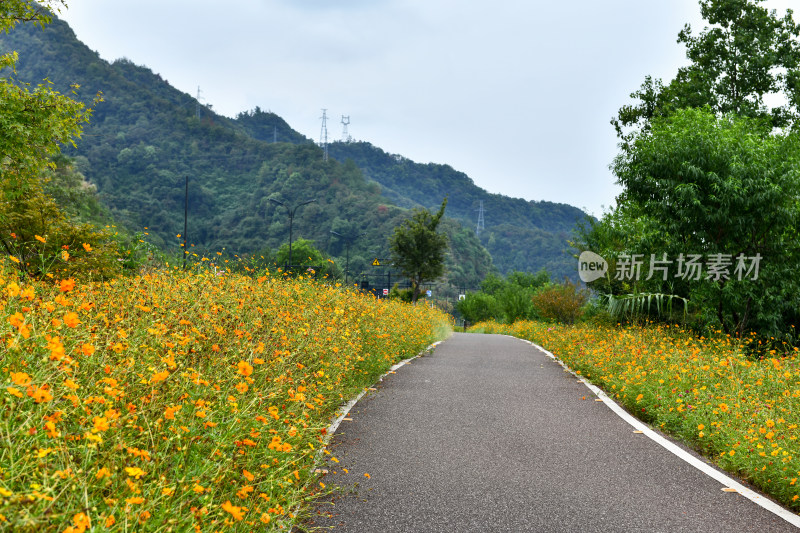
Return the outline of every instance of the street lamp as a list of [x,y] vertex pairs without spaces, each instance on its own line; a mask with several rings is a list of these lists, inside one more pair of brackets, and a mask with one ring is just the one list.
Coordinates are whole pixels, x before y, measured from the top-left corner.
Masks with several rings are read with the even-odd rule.
[[316,201],[316,199],[312,199],[302,202],[291,207],[273,198],[269,198],[268,200],[286,208],[289,215],[290,225],[289,250],[289,254],[288,265],[291,269],[292,261],[292,234],[293,220],[295,213],[299,207],[303,206]]
[[339,237],[345,241],[346,251],[346,260],[345,275],[346,277],[345,281],[345,285],[348,285],[349,263],[349,249],[351,242],[352,242],[359,237],[366,235],[367,232],[362,232],[362,233],[349,236],[345,236],[335,231],[331,230],[330,233]]

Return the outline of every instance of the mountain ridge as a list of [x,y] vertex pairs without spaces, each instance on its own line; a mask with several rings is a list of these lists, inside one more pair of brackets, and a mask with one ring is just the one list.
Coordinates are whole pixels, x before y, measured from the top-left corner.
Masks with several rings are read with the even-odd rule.
[[[22,25],[0,39],[1,49],[20,51],[16,78],[35,83],[46,76],[62,92],[72,83],[79,83],[84,101],[102,91],[105,101],[97,105],[77,150],[66,150],[86,176],[97,188],[114,215],[132,227],[150,227],[160,246],[175,247],[174,230],[182,227],[183,180],[192,174],[189,202],[195,218],[200,220],[194,233],[198,245],[250,253],[276,248],[288,233],[283,217],[266,199],[277,194],[288,201],[320,192],[327,201],[301,210],[298,221],[317,225],[309,232],[320,247],[336,255],[342,246],[330,239],[330,232],[353,226],[381,228],[384,240],[392,226],[376,222],[379,216],[400,220],[403,214],[397,207],[435,207],[448,195],[448,230],[461,233],[458,241],[468,248],[487,247],[500,271],[548,269],[556,278],[575,272],[566,240],[575,223],[586,215],[579,209],[563,204],[512,199],[482,190],[468,176],[447,165],[421,164],[388,153],[365,142],[330,144],[330,167],[323,166],[321,149],[275,114],[256,108],[229,119],[202,105],[199,119],[196,115],[197,100],[169,85],[159,74],[122,58],[109,63],[83,44],[65,22],[57,18],[43,30]],[[487,228],[477,239],[474,229],[479,201],[486,203]],[[478,271],[492,268],[483,257],[467,276],[471,285],[478,281]],[[375,236],[364,244],[376,254],[386,245]]]

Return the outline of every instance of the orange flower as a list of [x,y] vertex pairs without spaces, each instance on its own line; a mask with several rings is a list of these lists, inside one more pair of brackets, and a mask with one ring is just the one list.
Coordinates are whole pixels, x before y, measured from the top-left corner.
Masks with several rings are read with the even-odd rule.
[[6,320],[14,327],[19,328],[23,324],[25,320],[24,316],[20,312],[16,312]]
[[70,278],[65,280],[61,280],[60,283],[59,288],[61,292],[69,292],[73,290],[75,286],[75,280],[72,278]]
[[170,420],[174,420],[175,418],[175,413],[179,411],[180,410],[182,406],[178,405],[179,406],[168,407],[165,409],[164,418]]
[[85,356],[90,356],[95,352],[95,348],[93,345],[89,344],[83,344],[81,347],[81,353]]
[[35,235],[35,239],[40,242],[45,243],[46,241],[47,240],[43,237],[38,235]]
[[244,361],[240,361],[238,364],[238,373],[244,376],[250,376],[253,372],[253,368],[249,363]]
[[33,392],[32,396],[36,403],[42,403],[51,401],[53,398],[52,394],[44,387],[39,387]]
[[240,382],[234,387],[241,393],[243,393],[247,392],[248,388],[249,388],[247,384],[242,382]]
[[131,504],[140,504],[146,501],[145,500],[144,498],[139,496],[135,496],[135,497],[126,498],[126,503]]
[[76,312],[69,312],[64,315],[63,319],[65,324],[70,328],[75,328],[81,323],[78,316]]
[[155,383],[166,380],[169,375],[169,371],[167,370],[163,370],[163,371],[155,373],[151,376],[150,382]]
[[83,243],[82,245],[85,251],[88,252],[92,251],[92,249],[91,245],[87,243]]
[[11,372],[10,376],[13,383],[20,386],[28,386],[31,382],[31,378],[27,373],[23,372]]
[[247,508],[234,506],[229,500],[222,504],[222,509],[226,511],[232,515],[236,521],[240,521],[244,519],[244,514],[247,510]]

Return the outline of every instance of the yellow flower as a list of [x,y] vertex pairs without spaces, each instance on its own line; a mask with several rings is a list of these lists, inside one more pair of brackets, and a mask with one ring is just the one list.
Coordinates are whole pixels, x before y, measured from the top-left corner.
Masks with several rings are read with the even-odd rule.
[[128,475],[138,480],[138,479],[147,474],[141,468],[135,467],[126,467],[125,470]]
[[96,433],[108,430],[110,426],[106,417],[95,416],[93,419],[93,426],[92,432]]
[[6,389],[8,393],[20,398],[24,397],[23,396],[23,393],[17,389],[13,387],[7,387]]
[[40,242],[45,243],[46,241],[47,240],[43,237],[38,235],[35,235],[35,239]]
[[96,479],[102,479],[105,477],[110,477],[111,473],[109,469],[105,467],[99,469],[97,473],[95,475]]

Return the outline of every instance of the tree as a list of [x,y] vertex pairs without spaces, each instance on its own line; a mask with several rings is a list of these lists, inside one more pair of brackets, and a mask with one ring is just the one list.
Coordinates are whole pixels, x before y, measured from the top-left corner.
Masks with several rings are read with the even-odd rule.
[[[292,245],[292,250],[291,254],[293,262],[291,266],[296,267],[300,266],[305,268],[296,273],[301,274],[305,273],[314,276],[322,276],[326,274],[330,274],[333,270],[333,265],[328,259],[325,254],[313,246],[314,242],[311,240],[299,238]],[[276,264],[281,265],[288,264],[289,258],[289,244],[285,243],[279,248],[276,254]],[[312,275],[305,267],[309,268],[314,267],[317,269]]]
[[[719,117],[707,109],[682,109],[665,118],[653,119],[650,130],[634,136],[629,148],[616,158],[613,170],[624,190],[619,199],[622,204],[647,215],[648,224],[661,235],[662,251],[675,259],[679,253],[701,255],[705,261],[720,254],[732,263],[726,276],[703,277],[687,284],[689,299],[702,308],[714,312],[719,323],[726,331],[742,333],[753,327],[764,333],[775,334],[796,318],[797,270],[800,266],[800,236],[797,231],[800,212],[800,133],[773,133],[765,120],[729,115]],[[760,257],[758,277],[734,275],[739,256],[746,258]]]
[[[784,127],[794,124],[799,117],[800,101],[800,25],[794,23],[791,9],[782,17],[759,5],[765,0],[700,0],[701,15],[712,25],[695,37],[689,24],[679,34],[677,41],[686,45],[686,54],[691,64],[678,70],[676,77],[666,86],[658,79],[647,77],[639,90],[629,95],[639,102],[621,107],[617,117],[611,121],[623,142],[630,139],[630,128],[647,128],[651,118],[669,115],[680,108],[708,106],[715,114],[734,113],[748,117],[768,119],[774,127]],[[773,93],[784,95],[786,104],[769,108],[764,97]]]
[[[72,225],[54,199],[45,193],[42,184],[48,172],[57,168],[52,156],[58,153],[62,144],[71,143],[80,136],[83,123],[87,122],[91,112],[85,105],[53,90],[46,82],[30,90],[28,84],[18,83],[13,78],[1,77],[0,82],[0,245],[15,261],[23,272],[33,275],[55,272],[64,275],[72,275],[83,270],[91,275],[106,276],[114,270],[112,246],[107,243],[108,236],[86,225]],[[64,3],[59,1],[36,2],[19,0],[10,0],[0,6],[0,31],[7,33],[19,22],[33,22],[42,26],[50,21],[53,10]],[[0,70],[13,69],[18,56],[12,52],[0,56]]]
[[392,256],[395,266],[399,268],[403,275],[408,277],[411,281],[413,290],[412,302],[416,303],[424,282],[433,281],[444,274],[444,266],[445,254],[448,245],[446,236],[436,231],[443,215],[448,201],[445,197],[437,214],[432,214],[427,210],[418,208],[414,210],[412,216],[395,229],[390,241]]

